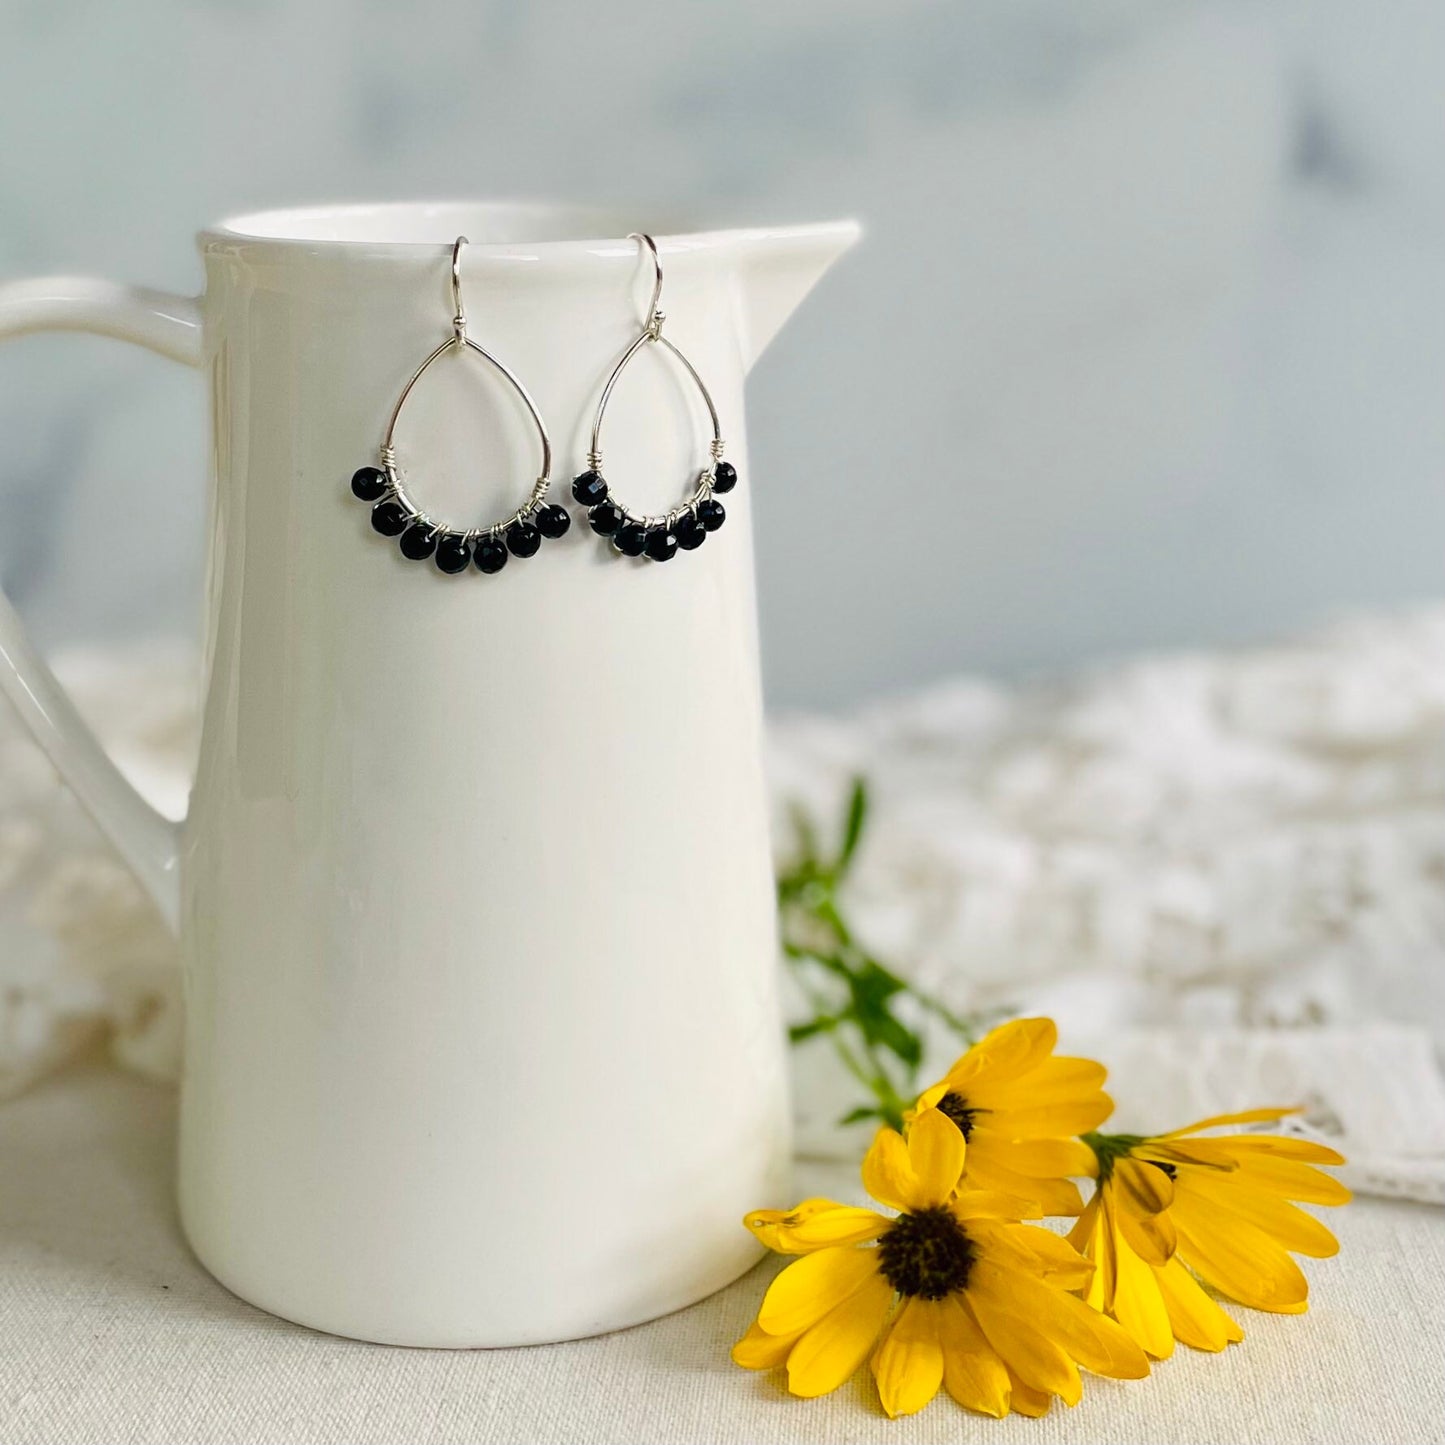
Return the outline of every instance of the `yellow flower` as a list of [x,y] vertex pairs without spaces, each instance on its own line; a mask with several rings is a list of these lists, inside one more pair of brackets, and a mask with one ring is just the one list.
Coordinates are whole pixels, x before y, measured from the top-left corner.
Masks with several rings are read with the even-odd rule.
[[1338,1252],[1337,1240],[1323,1224],[1290,1201],[1337,1205],[1351,1198],[1348,1189],[1313,1165],[1344,1163],[1343,1156],[1325,1146],[1293,1137],[1243,1133],[1197,1139],[1186,1137],[1213,1127],[1278,1120],[1291,1109],[1260,1109],[1209,1118],[1162,1136],[1094,1135],[1088,1140],[1096,1155],[1099,1187],[1068,1238],[1098,1266],[1084,1293],[1088,1304],[1116,1319],[1152,1357],[1167,1358],[1177,1340],[1200,1350],[1218,1351],[1243,1338],[1243,1330],[1199,1284],[1251,1308],[1280,1313],[1302,1313],[1307,1307],[1308,1282],[1290,1252],[1325,1258]]
[[1107,1070],[1090,1059],[1052,1056],[1058,1033],[1052,1020],[1034,1017],[1000,1025],[954,1063],[943,1079],[920,1096],[917,1109],[937,1108],[959,1127],[968,1145],[965,1184],[969,1188],[1000,1191],[1035,1200],[1047,1215],[1078,1215],[1084,1206],[1077,1187],[1067,1176],[1093,1173],[1092,1154],[1075,1136],[1096,1128],[1112,1111],[1112,1101],[1102,1088]]
[[733,1360],[749,1369],[786,1366],[788,1387],[796,1396],[815,1397],[839,1388],[870,1357],[882,1405],[890,1417],[915,1412],[930,1402],[941,1386],[962,1405],[989,1415],[1044,1414],[1056,1394],[1072,1406],[1081,1397],[1080,1365],[1096,1373],[1134,1379],[1149,1373],[1146,1356],[1122,1329],[1069,1292],[1084,1286],[1092,1268],[1065,1240],[1047,1230],[1017,1223],[1024,1214],[1038,1214],[1026,1201],[991,1192],[959,1188],[967,1151],[960,1131],[936,1109],[919,1113],[906,1140],[892,1129],[881,1129],[861,1166],[868,1194],[899,1212],[895,1217],[822,1199],[810,1199],[790,1211],[758,1211],[744,1221],[770,1249],[804,1256],[781,1271],[766,1292],[755,1323],[733,1349]]

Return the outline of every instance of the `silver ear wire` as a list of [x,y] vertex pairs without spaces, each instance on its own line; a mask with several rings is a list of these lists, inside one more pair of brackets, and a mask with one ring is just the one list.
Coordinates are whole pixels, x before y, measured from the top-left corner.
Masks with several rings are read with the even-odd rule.
[[664,318],[659,308],[663,287],[663,270],[658,249],[653,238],[647,233],[633,232],[626,239],[640,241],[646,248],[651,257],[654,270],[654,285],[648,309],[648,328],[655,340],[660,333],[661,324]]
[[[443,572],[460,572],[474,559],[479,569],[490,572],[500,570],[508,555],[531,556],[539,549],[541,536],[558,537],[567,532],[571,519],[561,506],[543,505],[550,485],[552,450],[548,430],[528,389],[510,368],[469,336],[461,279],[461,258],[468,238],[459,235],[451,248],[450,279],[453,305],[452,334],[434,348],[411,375],[390,412],[379,451],[380,468],[364,467],[351,478],[354,495],[373,503],[372,527],[385,536],[399,536],[403,555],[415,561],[432,555]],[[474,352],[499,373],[520,396],[537,432],[541,451],[541,469],[523,503],[503,520],[481,527],[457,528],[439,519],[415,502],[397,464],[394,442],[396,425],[414,388],[434,363],[453,349]]]
[[451,282],[454,314],[453,318],[454,340],[465,343],[467,322],[461,286],[460,265],[462,251],[469,242],[465,236],[458,236],[453,245],[451,264]]
[[663,285],[663,271],[659,253],[654,239],[646,233],[631,233],[627,239],[641,242],[653,263],[654,283],[643,331],[626,350],[613,368],[601,393],[592,431],[588,458],[589,466],[601,470],[600,433],[605,411],[613,389],[623,370],[636,352],[646,344],[660,342],[679,361],[694,383],[708,410],[713,430],[713,439],[710,449],[713,459],[721,459],[723,448],[719,417],[710,392],[689,359],[668,339],[662,335],[662,327],[666,318],[660,307]]
[[[589,520],[595,531],[612,537],[618,550],[633,556],[645,551],[654,560],[668,560],[679,546],[691,551],[724,522],[726,512],[712,494],[731,490],[738,478],[735,469],[723,460],[724,446],[718,413],[712,395],[688,357],[662,332],[666,317],[661,308],[664,279],[659,249],[652,235],[638,232],[629,234],[653,264],[653,288],[642,330],[621,355],[603,385],[594,419],[587,459],[588,469],[573,481],[574,498],[589,508]],[[704,401],[711,422],[710,463],[701,469],[690,495],[678,506],[662,514],[637,513],[619,501],[602,475],[601,433],[606,410],[618,380],[635,355],[648,344],[660,344],[678,361]]]

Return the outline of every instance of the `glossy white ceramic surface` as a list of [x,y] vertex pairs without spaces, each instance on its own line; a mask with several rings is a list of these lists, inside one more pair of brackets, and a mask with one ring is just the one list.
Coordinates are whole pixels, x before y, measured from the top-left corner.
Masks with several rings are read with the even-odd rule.
[[[743,390],[746,369],[823,271],[857,236],[852,224],[661,236],[668,330],[712,388],[741,485],[725,499],[730,521],[699,550],[660,567],[611,557],[575,512],[570,536],[495,576],[444,577],[374,535],[347,479],[371,462],[396,393],[450,325],[449,245],[467,233],[463,280],[473,336],[515,370],[537,401],[555,446],[554,498],[569,504],[600,383],[644,315],[650,273],[625,235],[638,221],[535,206],[412,205],[285,212],[241,219],[201,237],[208,286],[199,303],[76,279],[0,287],[0,335],[63,326],[120,336],[208,370],[213,409],[214,467],[201,758],[189,817],[178,835],[134,796],[81,725],[6,607],[0,614],[1,681],[68,778],[181,930],[187,964],[187,1030],[179,1185],[183,1226],[205,1265],[244,1298],[300,1323],[381,1342],[450,1346],[519,1344],[589,1334],[659,1315],[720,1287],[755,1258],[740,1215],[783,1194],[790,1145],[763,780],[750,510]],[[398,457],[420,501],[467,526],[509,512],[536,472],[536,442],[515,395],[460,358],[419,389],[398,436]],[[660,508],[682,494],[706,452],[696,399],[660,355],[631,367],[607,416],[607,469],[635,505]]]

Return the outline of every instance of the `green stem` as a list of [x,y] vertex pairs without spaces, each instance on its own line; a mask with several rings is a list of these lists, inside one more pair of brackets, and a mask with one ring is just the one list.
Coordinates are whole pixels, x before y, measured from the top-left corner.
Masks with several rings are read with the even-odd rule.
[[[968,1047],[977,1040],[974,1024],[950,1010],[939,998],[906,983],[895,971],[860,948],[845,915],[839,892],[855,855],[868,813],[866,786],[860,778],[852,784],[839,844],[832,859],[824,858],[817,829],[802,810],[792,809],[800,858],[777,879],[783,950],[815,1015],[799,1025],[797,1043],[825,1032],[844,1067],[872,1098],[871,1112],[899,1128],[917,1090],[917,1075],[923,1051],[923,1037],[893,1010],[896,1000],[909,999],[925,1014],[940,1021]],[[808,972],[811,964],[822,976]]]
[[1098,1165],[1098,1177],[1101,1183],[1110,1176],[1115,1162],[1118,1158],[1128,1156],[1135,1147],[1145,1142],[1144,1136],[1128,1134],[1107,1134],[1093,1131],[1080,1136],[1081,1141],[1093,1151]]
[[[835,1050],[846,1067],[865,1088],[873,1088],[872,1082],[844,1039],[838,1034],[837,1028],[828,1030]],[[815,1011],[815,1020],[830,1017],[826,1003],[808,983],[797,966],[810,956],[802,955],[789,960],[795,964],[795,971],[799,984]]]

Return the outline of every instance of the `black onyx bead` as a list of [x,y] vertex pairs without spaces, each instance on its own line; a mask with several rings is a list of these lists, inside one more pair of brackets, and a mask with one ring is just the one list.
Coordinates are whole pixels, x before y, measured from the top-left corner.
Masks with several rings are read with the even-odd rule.
[[697,518],[705,530],[709,532],[715,532],[721,527],[726,519],[726,511],[721,503],[712,498],[708,498],[700,503],[697,508]]
[[688,514],[681,517],[673,529],[677,539],[678,546],[687,551],[694,550],[702,545],[706,538],[706,530],[696,517]]
[[535,524],[539,532],[545,537],[551,539],[562,538],[568,531],[571,524],[571,516],[562,506],[553,504],[542,508],[535,514]]
[[541,544],[541,535],[536,527],[524,521],[518,521],[509,526],[505,533],[506,546],[513,555],[524,558],[530,557],[536,554]]
[[638,525],[630,523],[619,528],[612,536],[612,541],[615,548],[625,555],[635,557],[642,555],[647,541],[647,530]]
[[442,533],[436,545],[435,564],[440,571],[447,574],[456,574],[465,570],[471,559],[471,547],[465,536],[454,533]]
[[418,522],[408,527],[400,536],[399,546],[403,555],[412,560],[422,560],[430,556],[437,549],[438,535],[434,529],[423,523]]
[[715,467],[712,484],[712,490],[719,493],[727,493],[734,489],[737,483],[737,473],[735,467],[727,461],[718,461]]
[[604,502],[590,509],[588,516],[589,524],[594,532],[605,536],[614,534],[623,521],[623,515],[619,508],[610,502]]
[[474,549],[473,560],[477,568],[484,573],[492,574],[501,571],[508,559],[507,547],[496,537],[491,535],[485,535],[477,541]]
[[671,560],[678,548],[678,540],[675,534],[666,528],[659,527],[650,530],[647,535],[645,546],[646,555],[653,561],[660,562]]
[[386,501],[378,503],[371,511],[371,524],[374,530],[385,536],[392,537],[397,536],[406,530],[413,520],[412,515],[404,506],[395,501]]
[[363,467],[354,473],[351,480],[351,488],[355,496],[364,501],[377,501],[386,494],[389,489],[388,479],[383,471],[374,467]]
[[575,499],[585,507],[592,507],[605,500],[608,495],[608,486],[600,474],[594,470],[587,470],[573,480],[572,489]]

